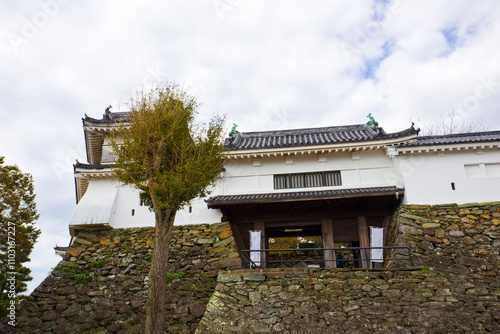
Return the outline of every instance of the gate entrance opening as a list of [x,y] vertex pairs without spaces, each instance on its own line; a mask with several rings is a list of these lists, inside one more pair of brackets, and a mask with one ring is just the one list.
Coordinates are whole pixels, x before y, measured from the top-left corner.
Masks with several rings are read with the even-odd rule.
[[323,250],[315,250],[322,247],[321,231],[317,229],[309,229],[296,228],[292,229],[286,229],[283,231],[270,231],[268,239],[268,249],[293,249],[293,251],[268,252],[268,267],[277,267],[281,266],[288,267],[306,267],[311,264],[323,266]]
[[[372,266],[372,262],[370,227],[384,228],[384,233],[389,232],[392,216],[400,204],[404,189],[389,187],[355,189],[268,194],[236,195],[218,196],[207,201],[210,208],[219,208],[223,214],[222,221],[229,221],[237,245],[240,251],[247,250],[260,254],[258,267],[277,266],[275,259],[277,254],[269,249],[283,249],[290,246],[281,247],[279,243],[295,243],[293,248],[309,246],[302,244],[310,242],[307,238],[316,238],[314,244],[318,244],[326,250],[311,251],[300,256],[317,258],[320,266],[335,268],[349,263],[348,261],[336,262],[345,256],[360,260],[350,264],[354,267],[368,268]],[[343,245],[363,248],[356,250],[350,250],[352,254],[336,249]],[[287,266],[299,265],[300,260],[290,262]],[[253,245],[250,241],[250,232],[253,233]],[[383,235],[382,242],[386,240],[386,235]]]

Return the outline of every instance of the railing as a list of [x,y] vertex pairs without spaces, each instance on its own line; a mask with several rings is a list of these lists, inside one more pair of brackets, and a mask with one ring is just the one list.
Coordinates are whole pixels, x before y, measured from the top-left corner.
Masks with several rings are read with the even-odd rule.
[[[411,250],[408,246],[387,246],[383,247],[353,247],[331,248],[305,248],[283,249],[241,250],[242,268],[249,268],[253,269],[260,268],[266,268],[273,264],[279,263],[279,267],[283,268],[284,264],[298,261],[308,263],[316,264],[320,263],[327,267],[346,267],[346,263],[350,262],[359,263],[360,265],[365,264],[365,268],[370,268],[371,261],[378,262],[382,262],[386,264],[390,261],[408,261],[411,267],[413,264]],[[400,249],[408,251],[408,257],[403,257],[391,258],[387,257],[372,259],[368,256],[360,258],[350,258],[346,259],[338,257],[330,256],[333,259],[325,259],[324,252],[347,251],[353,251],[353,254],[357,252],[358,254],[367,253],[373,249],[380,250],[389,250]],[[317,253],[322,252],[321,257],[310,259],[301,259],[296,258],[288,259],[283,257],[283,252],[301,254],[298,252],[313,252]],[[261,253],[260,260],[252,261],[250,254]],[[279,253],[279,260],[270,259],[270,253]],[[329,262],[335,262],[332,264]]]

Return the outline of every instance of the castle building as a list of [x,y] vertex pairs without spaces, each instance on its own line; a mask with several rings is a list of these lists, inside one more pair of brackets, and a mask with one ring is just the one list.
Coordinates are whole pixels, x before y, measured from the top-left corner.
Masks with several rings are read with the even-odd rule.
[[[379,245],[384,243],[395,211],[402,204],[426,204],[500,201],[500,131],[434,136],[418,136],[419,130],[412,126],[399,132],[387,133],[376,122],[364,124],[301,129],[239,133],[234,128],[226,140],[226,164],[209,198],[195,200],[177,214],[175,224],[197,224],[224,221],[230,223],[238,249],[268,248],[270,238],[289,236],[321,236],[324,248],[333,247],[335,242],[348,242],[361,248],[375,245],[371,229],[381,231]],[[113,158],[108,136],[117,123],[127,122],[127,113],[112,113],[108,110],[101,120],[85,116],[83,125],[87,154],[87,162],[74,164],[74,170],[77,204],[69,226],[71,235],[75,235],[78,230],[90,228],[119,228],[154,226],[154,214],[142,204],[137,190],[118,183],[113,172]],[[335,253],[325,252],[325,266],[335,266]],[[251,240],[251,232],[258,231],[257,242]]]

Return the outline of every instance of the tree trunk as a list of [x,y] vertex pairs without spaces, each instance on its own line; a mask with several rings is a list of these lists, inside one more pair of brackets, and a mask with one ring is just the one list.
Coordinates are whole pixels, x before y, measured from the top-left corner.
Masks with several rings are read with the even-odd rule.
[[151,267],[149,275],[148,290],[148,298],[146,308],[146,313],[145,334],[163,334],[165,322],[165,300],[166,278],[167,268],[170,246],[170,240],[176,212],[165,209],[155,210],[155,239],[151,263]]

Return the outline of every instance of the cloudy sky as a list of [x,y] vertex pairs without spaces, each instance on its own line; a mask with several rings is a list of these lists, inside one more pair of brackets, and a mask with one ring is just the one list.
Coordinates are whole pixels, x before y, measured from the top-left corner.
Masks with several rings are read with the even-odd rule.
[[28,289],[33,290],[59,261],[52,248],[69,242],[68,223],[76,203],[72,167],[75,160],[86,161],[81,120],[84,115],[100,118],[107,106],[113,105],[112,111],[127,110],[126,101],[138,90],[151,88],[155,83],[175,80],[187,87],[204,104],[199,113],[202,122],[214,113],[227,114],[228,124],[237,123],[241,132],[249,131],[365,123],[370,112],[386,131],[397,131],[408,127],[413,122],[422,129],[431,126],[451,111],[455,111],[455,120],[465,124],[476,124],[491,130],[500,130],[500,5],[496,0],[452,1],[368,1],[263,1],[259,0],[103,1],[40,0],[36,1],[2,1],[0,15],[0,151],[8,164],[16,164],[34,176],[42,234],[31,257],[34,280]]

